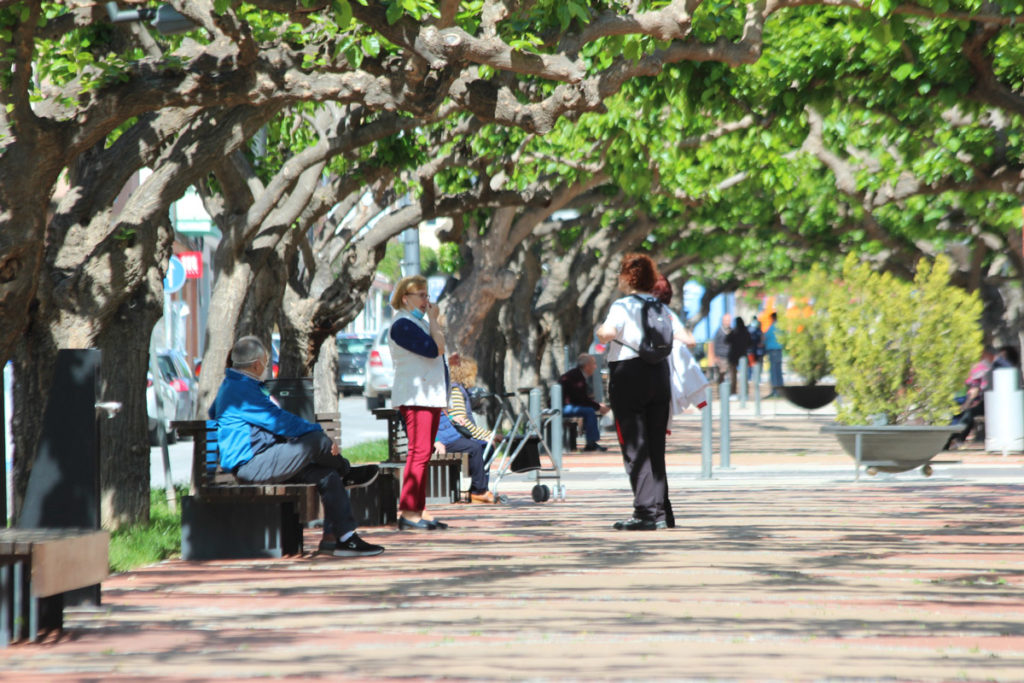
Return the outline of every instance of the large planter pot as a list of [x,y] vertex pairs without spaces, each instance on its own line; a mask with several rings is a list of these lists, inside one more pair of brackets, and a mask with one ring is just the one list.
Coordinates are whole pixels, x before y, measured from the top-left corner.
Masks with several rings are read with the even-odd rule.
[[791,403],[806,410],[814,410],[826,406],[836,398],[836,391],[834,385],[789,385],[780,387],[781,395]]
[[879,472],[903,472],[919,467],[927,477],[931,474],[930,462],[934,456],[941,452],[950,436],[960,430],[957,426],[928,426],[906,425],[866,426],[830,424],[822,427],[821,432],[834,434],[845,452],[855,459],[857,478],[862,464],[870,475]]

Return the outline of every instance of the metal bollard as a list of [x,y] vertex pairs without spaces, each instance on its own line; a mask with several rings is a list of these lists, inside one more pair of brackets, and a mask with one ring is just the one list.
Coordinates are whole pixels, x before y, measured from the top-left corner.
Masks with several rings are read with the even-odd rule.
[[739,398],[741,407],[746,407],[748,388],[748,359],[744,355],[739,361],[737,375]]
[[762,366],[762,362],[760,360],[755,363],[754,370],[754,390],[755,412],[755,417],[761,417],[761,396],[760,387]]
[[[553,415],[549,424],[550,444],[550,454],[557,468],[561,469],[562,465],[564,441],[563,430],[563,419],[560,411],[557,415]],[[562,391],[561,386],[557,381],[550,387],[550,408],[561,410],[562,404]]]
[[701,464],[701,479],[712,479],[713,460],[712,453],[712,437],[713,417],[712,413],[713,399],[713,390],[709,385],[706,389],[706,404],[702,411]]
[[720,468],[730,469],[730,408],[731,386],[729,382],[725,381],[720,386],[721,415],[720,420]]
[[540,429],[541,421],[541,413],[542,407],[541,403],[542,395],[542,391],[538,386],[529,391],[529,397],[528,410],[530,418],[539,430]]

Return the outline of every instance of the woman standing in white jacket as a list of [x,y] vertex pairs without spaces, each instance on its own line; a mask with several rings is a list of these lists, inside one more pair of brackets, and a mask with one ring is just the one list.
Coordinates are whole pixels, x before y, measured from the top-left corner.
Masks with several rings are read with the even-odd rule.
[[446,524],[425,512],[426,486],[426,472],[438,427],[441,411],[447,406],[449,381],[445,355],[445,343],[437,305],[429,302],[426,278],[417,275],[404,278],[396,285],[390,304],[398,312],[389,331],[389,344],[395,371],[392,393],[392,405],[398,407],[406,426],[408,451],[399,503],[398,529],[403,530],[432,530],[448,528]]

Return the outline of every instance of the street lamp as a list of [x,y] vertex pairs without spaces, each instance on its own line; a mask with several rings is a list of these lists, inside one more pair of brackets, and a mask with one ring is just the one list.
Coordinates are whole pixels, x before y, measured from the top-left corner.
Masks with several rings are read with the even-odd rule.
[[150,21],[151,25],[161,33],[166,35],[186,32],[195,28],[195,23],[168,5],[162,4],[156,8],[146,8],[131,10],[120,10],[116,2],[107,2],[106,7],[110,21],[114,23],[141,21]]

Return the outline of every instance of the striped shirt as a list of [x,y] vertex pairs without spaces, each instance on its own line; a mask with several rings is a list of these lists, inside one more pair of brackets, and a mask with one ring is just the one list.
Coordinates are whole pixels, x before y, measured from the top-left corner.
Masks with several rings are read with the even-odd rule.
[[449,417],[453,423],[461,422],[461,425],[469,430],[474,438],[486,441],[490,439],[492,435],[491,432],[476,425],[474,419],[467,406],[467,397],[468,391],[461,385],[453,382],[450,397],[450,406],[448,411]]

